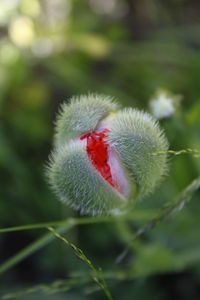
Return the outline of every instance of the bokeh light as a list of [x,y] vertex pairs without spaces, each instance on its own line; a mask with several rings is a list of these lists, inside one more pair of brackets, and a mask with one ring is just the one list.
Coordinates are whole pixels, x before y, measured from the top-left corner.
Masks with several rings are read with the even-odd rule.
[[13,20],[9,28],[9,34],[10,38],[14,44],[20,47],[29,47],[32,43],[34,39],[35,35],[34,25],[33,21],[29,18],[24,16],[20,16]]

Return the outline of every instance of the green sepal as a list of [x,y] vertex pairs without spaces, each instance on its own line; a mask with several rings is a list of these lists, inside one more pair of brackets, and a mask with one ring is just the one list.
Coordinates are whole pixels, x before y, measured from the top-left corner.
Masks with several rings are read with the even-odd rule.
[[129,109],[125,109],[118,112],[112,122],[108,139],[111,146],[113,146],[121,161],[134,179],[138,187],[138,192],[137,197],[140,198],[152,192],[155,187],[159,182],[161,180],[167,169],[167,158],[168,142],[158,124],[149,114],[131,108]]
[[58,147],[63,145],[70,140],[79,137],[83,134],[92,131],[96,129],[100,121],[110,114],[118,109],[118,105],[114,102],[111,97],[102,95],[92,94],[84,95],[78,97],[73,97],[69,103],[65,103],[61,106],[61,110],[57,118],[56,125],[55,145]]
[[47,174],[51,185],[60,200],[75,209],[80,211],[81,214],[100,215],[116,214],[120,213],[127,204],[127,200],[122,197],[116,190],[112,188],[96,170],[89,159],[84,144],[78,141],[66,144],[58,149],[52,154],[49,165],[47,169]]

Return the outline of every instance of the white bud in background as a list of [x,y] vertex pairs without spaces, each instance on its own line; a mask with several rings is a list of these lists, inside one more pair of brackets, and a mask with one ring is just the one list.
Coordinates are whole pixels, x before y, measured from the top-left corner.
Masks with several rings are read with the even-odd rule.
[[168,90],[159,89],[155,94],[150,101],[150,108],[151,112],[156,119],[170,118],[171,117],[175,114],[177,106],[179,105],[181,99],[180,95],[174,95],[167,91]]

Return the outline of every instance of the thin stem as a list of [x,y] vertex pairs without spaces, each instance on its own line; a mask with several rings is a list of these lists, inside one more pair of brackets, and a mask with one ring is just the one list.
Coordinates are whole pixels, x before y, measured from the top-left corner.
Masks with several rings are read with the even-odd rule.
[[198,177],[187,187],[186,187],[180,195],[175,201],[171,201],[164,205],[160,211],[154,216],[155,217],[143,227],[139,229],[136,232],[133,236],[125,250],[117,257],[116,262],[116,263],[120,263],[124,258],[127,254],[129,249],[135,240],[142,235],[150,230],[154,228],[162,221],[169,218],[169,217],[173,217],[176,213],[180,212],[184,207],[191,199],[194,193],[199,189],[200,189],[200,177]]
[[8,300],[15,299],[21,297],[27,296],[31,294],[41,292],[45,293],[52,294],[63,292],[65,291],[65,292],[76,286],[80,286],[82,284],[86,284],[91,282],[91,280],[89,274],[83,274],[83,276],[77,278],[65,279],[56,280],[49,284],[40,284],[23,289],[16,292],[7,293],[2,296],[1,299],[4,300]]
[[144,211],[142,210],[136,210],[130,214],[126,214],[115,216],[107,216],[91,217],[73,218],[69,218],[66,220],[52,222],[42,223],[31,224],[18,226],[4,228],[0,228],[0,233],[6,233],[20,231],[30,230],[45,229],[50,226],[58,227],[64,224],[79,225],[83,225],[101,223],[106,223],[122,221],[127,220],[134,220],[136,221],[147,220],[154,216],[155,211],[153,210]]
[[[111,222],[115,222],[126,219],[144,220],[148,219],[152,215],[152,211],[147,212],[139,211],[137,213],[133,213],[128,215],[115,216],[99,217],[95,218],[91,217],[77,218],[70,218],[64,221],[52,222],[45,223],[31,224],[19,226],[4,228],[0,229],[0,233],[29,230],[38,229],[45,229],[50,226],[60,227],[56,230],[60,233],[63,233],[69,230],[74,226],[78,225],[82,225],[94,223]],[[23,249],[16,254],[0,265],[0,274],[4,273],[19,263],[32,254],[50,243],[55,237],[50,233],[46,234]]]
[[[183,154],[187,154],[191,155],[196,158],[200,158],[200,150],[196,149],[186,148],[188,149],[182,149],[177,151],[171,150],[171,149],[166,152],[169,152],[167,153],[171,155],[178,156]],[[160,155],[165,154],[165,152],[161,151],[156,152],[152,153],[153,156],[157,156]]]
[[87,258],[87,257],[82,250],[69,241],[57,232],[56,232],[54,228],[50,227],[47,228],[47,229],[54,234],[55,237],[63,242],[72,249],[78,258],[82,261],[89,267],[93,274],[92,277],[93,281],[103,290],[107,298],[107,299],[112,300],[112,297],[105,281],[102,270],[100,267],[98,271],[92,263],[90,259]]
[[[15,255],[10,258],[2,264],[0,266],[0,274],[1,274],[7,271],[26,258],[37,251],[45,246],[51,242],[55,237],[52,233],[50,233],[43,235],[43,236],[26,247],[20,251]],[[69,230],[73,227],[73,225],[68,223],[66,223],[62,225],[58,230],[59,233],[63,233]]]

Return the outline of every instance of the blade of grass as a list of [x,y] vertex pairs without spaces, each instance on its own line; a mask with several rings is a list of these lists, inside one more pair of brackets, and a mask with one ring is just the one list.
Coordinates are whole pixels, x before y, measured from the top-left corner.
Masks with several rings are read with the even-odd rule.
[[48,227],[47,229],[54,234],[56,238],[60,240],[72,249],[77,257],[87,265],[92,272],[92,278],[95,283],[103,290],[107,298],[107,299],[112,300],[112,297],[110,292],[105,281],[103,273],[101,268],[98,269],[98,271],[92,263],[91,260],[87,258],[87,257],[82,250],[69,241],[61,235],[52,227]]
[[75,287],[86,284],[91,282],[91,278],[90,278],[89,274],[83,274],[85,275],[77,278],[75,278],[59,280],[58,279],[49,284],[40,284],[30,287],[14,292],[8,293],[3,295],[0,299],[5,300],[9,300],[19,298],[30,295],[30,294],[39,293],[49,294],[50,295],[58,293],[65,291],[65,292]]
[[[2,264],[0,266],[0,275],[4,273],[29,256],[37,251],[50,243],[55,237],[52,233],[49,233],[45,234],[41,237],[26,247],[10,258]],[[69,230],[73,227],[73,224],[66,223],[64,224],[58,228],[58,232],[61,233],[63,233]]]
[[124,259],[128,252],[131,246],[136,239],[145,233],[154,228],[161,222],[166,219],[171,218],[177,213],[181,211],[184,207],[192,198],[192,197],[196,191],[200,189],[200,177],[199,177],[194,180],[193,180],[191,184],[185,188],[181,194],[173,201],[171,201],[164,205],[158,212],[151,221],[147,223],[144,227],[138,229],[134,235],[133,236],[125,250],[117,257],[116,262],[118,264]]
[[[73,226],[78,225],[90,224],[106,222],[115,222],[126,219],[139,219],[139,220],[148,218],[152,215],[152,211],[145,212],[139,211],[137,213],[133,213],[128,215],[123,215],[115,217],[110,216],[108,217],[99,217],[95,218],[91,217],[77,218],[70,218],[66,220],[62,221],[54,222],[43,223],[31,224],[19,226],[4,228],[0,229],[0,233],[28,230],[41,229],[45,229],[50,226],[59,226],[58,231],[59,233],[63,233],[71,229]],[[26,258],[34,253],[51,242],[55,237],[50,233],[43,236],[26,247],[0,265],[0,275],[7,271],[22,261]]]

